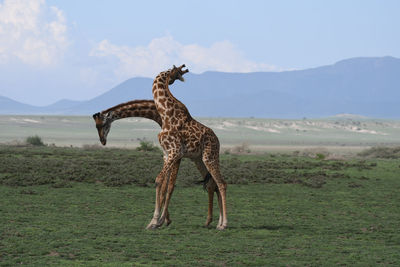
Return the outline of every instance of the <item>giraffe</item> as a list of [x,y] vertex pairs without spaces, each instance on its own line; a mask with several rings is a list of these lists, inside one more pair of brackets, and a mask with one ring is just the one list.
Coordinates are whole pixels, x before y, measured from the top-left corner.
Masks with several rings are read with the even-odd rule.
[[[141,117],[153,120],[161,127],[162,125],[162,121],[155,105],[154,100],[134,100],[132,101],[126,102],[112,107],[101,112],[96,113],[93,115],[100,140],[103,145],[106,145],[107,137],[111,127],[111,123],[116,120],[131,117]],[[211,177],[206,175],[203,179],[203,186],[208,192],[209,199],[206,227],[212,222],[213,205],[213,196],[216,191],[216,185],[214,181]],[[167,179],[165,179],[162,185],[162,194],[161,199],[164,199],[164,196],[167,190]],[[166,225],[170,225],[171,221],[167,209],[166,220]]]
[[[162,170],[156,178],[156,196],[154,215],[146,229],[153,229],[162,226],[166,218],[169,202],[171,197],[180,163],[182,158],[185,157],[192,159],[203,177],[211,176],[217,186],[217,194],[220,206],[220,216],[217,229],[222,230],[227,228],[226,191],[227,185],[220,173],[219,160],[219,140],[212,130],[192,118],[186,106],[172,95],[168,86],[173,84],[175,80],[184,81],[183,75],[189,71],[188,69],[184,70],[185,64],[160,73],[154,80],[152,91],[156,108],[160,115],[162,122],[162,129],[158,136],[159,141],[164,153],[164,164]],[[165,197],[165,200],[161,199],[162,193],[162,185],[165,180],[169,180],[167,193]],[[161,212],[161,206],[164,201],[164,204]]]

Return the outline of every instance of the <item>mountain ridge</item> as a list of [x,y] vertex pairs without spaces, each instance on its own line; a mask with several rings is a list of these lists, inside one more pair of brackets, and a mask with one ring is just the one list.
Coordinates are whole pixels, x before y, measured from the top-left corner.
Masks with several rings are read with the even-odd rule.
[[[400,63],[400,59],[388,56],[374,58],[364,57],[345,59],[330,65],[307,69],[276,72],[229,73],[225,72],[208,71],[201,74],[187,73],[185,83],[177,81],[170,88],[173,94],[187,106],[193,116],[208,117],[258,117],[279,118],[328,117],[337,114],[348,113],[371,117],[386,118],[400,118]],[[134,99],[152,99],[151,89],[153,79],[147,78],[131,78],[112,88],[107,92],[87,101],[74,101],[66,100],[44,107],[27,106],[27,114],[54,114],[81,115],[91,114],[108,108],[114,105]],[[3,106],[0,101],[0,114],[6,114],[13,110],[24,112],[23,104],[14,101]]]

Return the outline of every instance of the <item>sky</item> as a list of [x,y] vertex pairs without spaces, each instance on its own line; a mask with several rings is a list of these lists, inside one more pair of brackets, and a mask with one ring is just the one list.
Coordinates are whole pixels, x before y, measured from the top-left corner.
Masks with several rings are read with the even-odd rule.
[[332,64],[343,59],[355,57],[371,57],[392,56],[400,58],[400,0],[304,0],[300,1],[292,0],[271,1],[265,0],[174,1],[94,0],[0,0],[0,96],[5,96],[24,103],[41,106],[51,104],[61,99],[87,100],[102,94],[130,77],[153,77],[174,65],[186,64],[192,73],[208,71],[241,72],[268,71],[282,71],[311,68]]

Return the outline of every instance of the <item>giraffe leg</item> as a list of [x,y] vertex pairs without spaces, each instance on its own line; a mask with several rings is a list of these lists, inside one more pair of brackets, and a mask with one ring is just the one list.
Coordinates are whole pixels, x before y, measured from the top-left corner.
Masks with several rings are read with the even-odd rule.
[[213,200],[214,192],[216,193],[217,197],[217,202],[219,210],[219,220],[217,226],[223,225],[222,224],[222,217],[223,219],[222,212],[222,206],[221,197],[218,189],[216,184],[214,180],[212,180],[214,179],[210,180],[207,186],[208,193],[209,199],[209,207],[207,220],[205,225],[207,228],[212,221],[213,215],[212,217],[213,205]]
[[214,193],[218,194],[217,195],[218,204],[219,212],[219,224],[221,223],[222,219],[222,208],[220,196],[217,186],[213,178],[211,178],[207,185],[207,189],[209,198],[208,209],[208,214],[207,219],[205,224],[206,228],[212,222],[213,218],[213,201]]
[[[161,187],[160,194],[160,201],[159,199],[160,205],[160,209],[165,205],[165,201],[166,193],[167,192],[169,179],[171,179],[169,176],[168,179],[164,179]],[[170,220],[168,211],[168,209],[165,218],[166,224],[169,225],[171,221]]]
[[[173,153],[169,153],[170,156],[168,158],[164,163],[164,164],[163,168],[159,174],[156,179],[156,199],[155,208],[152,220],[150,222],[146,228],[149,229],[154,229],[160,227],[162,224],[159,223],[161,207],[163,200],[161,199],[161,195],[163,195],[162,191],[161,190],[165,179],[166,181],[168,177],[171,169],[175,163],[175,162],[181,158],[179,154]],[[165,218],[164,216],[163,221]]]
[[220,172],[219,161],[219,149],[218,142],[216,145],[211,142],[205,144],[205,148],[203,152],[203,161],[207,169],[210,173],[212,177],[217,185],[219,193],[219,198],[220,208],[220,212],[222,209],[222,220],[221,217],[221,212],[220,215],[219,223],[216,229],[222,230],[226,228],[228,222],[227,218],[226,199],[226,191],[227,185],[222,177]]
[[[210,216],[209,218],[208,216],[206,223],[206,227],[211,222],[212,218],[212,204],[213,200],[212,200],[214,192],[216,193],[217,197],[217,201],[219,209],[219,218],[217,226],[217,228],[221,228],[223,223],[223,208],[221,195],[218,188],[217,187],[216,183],[213,181],[212,180],[212,185],[210,185],[208,189],[209,197],[209,199],[211,194],[211,199],[209,202],[209,210],[211,209],[211,220],[209,221]],[[210,206],[211,204],[211,207]]]
[[213,215],[212,217],[213,211],[213,202],[214,192],[213,190],[209,188],[208,191],[208,212],[206,221],[205,226],[208,227],[212,221],[213,219]]
[[219,190],[216,190],[216,192],[218,199],[219,213],[219,220],[217,226],[218,227],[222,226],[222,221],[223,217],[222,210],[222,203],[221,196]]
[[215,163],[207,163],[209,164],[205,164],[210,167],[209,168],[210,172],[216,181],[217,187],[218,185],[218,190],[219,192],[217,193],[219,201],[220,211],[220,215],[219,222],[217,228],[217,229],[222,230],[226,228],[227,228],[227,224],[228,222],[227,218],[226,201],[226,191],[227,185],[225,181],[221,177],[219,169]]
[[[215,180],[211,179],[206,186],[207,186],[208,196],[208,210],[207,219],[205,224],[206,228],[212,222],[213,218],[213,202],[214,192],[216,191],[216,187]],[[197,160],[193,160],[193,161],[204,179],[209,172],[201,159],[195,159]]]
[[171,169],[170,177],[169,180],[164,204],[162,213],[158,223],[160,226],[164,223],[164,219],[166,222],[167,227],[171,222],[169,218],[168,206],[173,192],[174,190],[175,183],[177,176],[181,159],[178,159]]
[[161,198],[160,198],[162,186],[163,183],[165,178],[164,175],[164,170],[166,169],[166,165],[164,164],[162,171],[159,174],[156,179],[156,195],[155,208],[152,220],[150,222],[147,226],[146,228],[149,229],[153,229],[157,228],[157,224],[160,214],[161,202]]
[[160,193],[158,197],[159,197],[160,209],[164,205],[165,193],[167,189],[168,184],[168,180],[166,176],[165,180],[164,178],[161,184]]

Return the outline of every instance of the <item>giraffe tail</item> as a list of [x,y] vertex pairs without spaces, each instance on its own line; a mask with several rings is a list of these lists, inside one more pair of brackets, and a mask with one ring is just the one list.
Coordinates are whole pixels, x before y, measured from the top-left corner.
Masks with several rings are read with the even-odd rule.
[[202,184],[203,186],[203,188],[206,192],[207,190],[207,186],[210,181],[211,179],[212,181],[212,177],[210,173],[208,172],[205,177],[204,180],[197,181],[196,184]]

